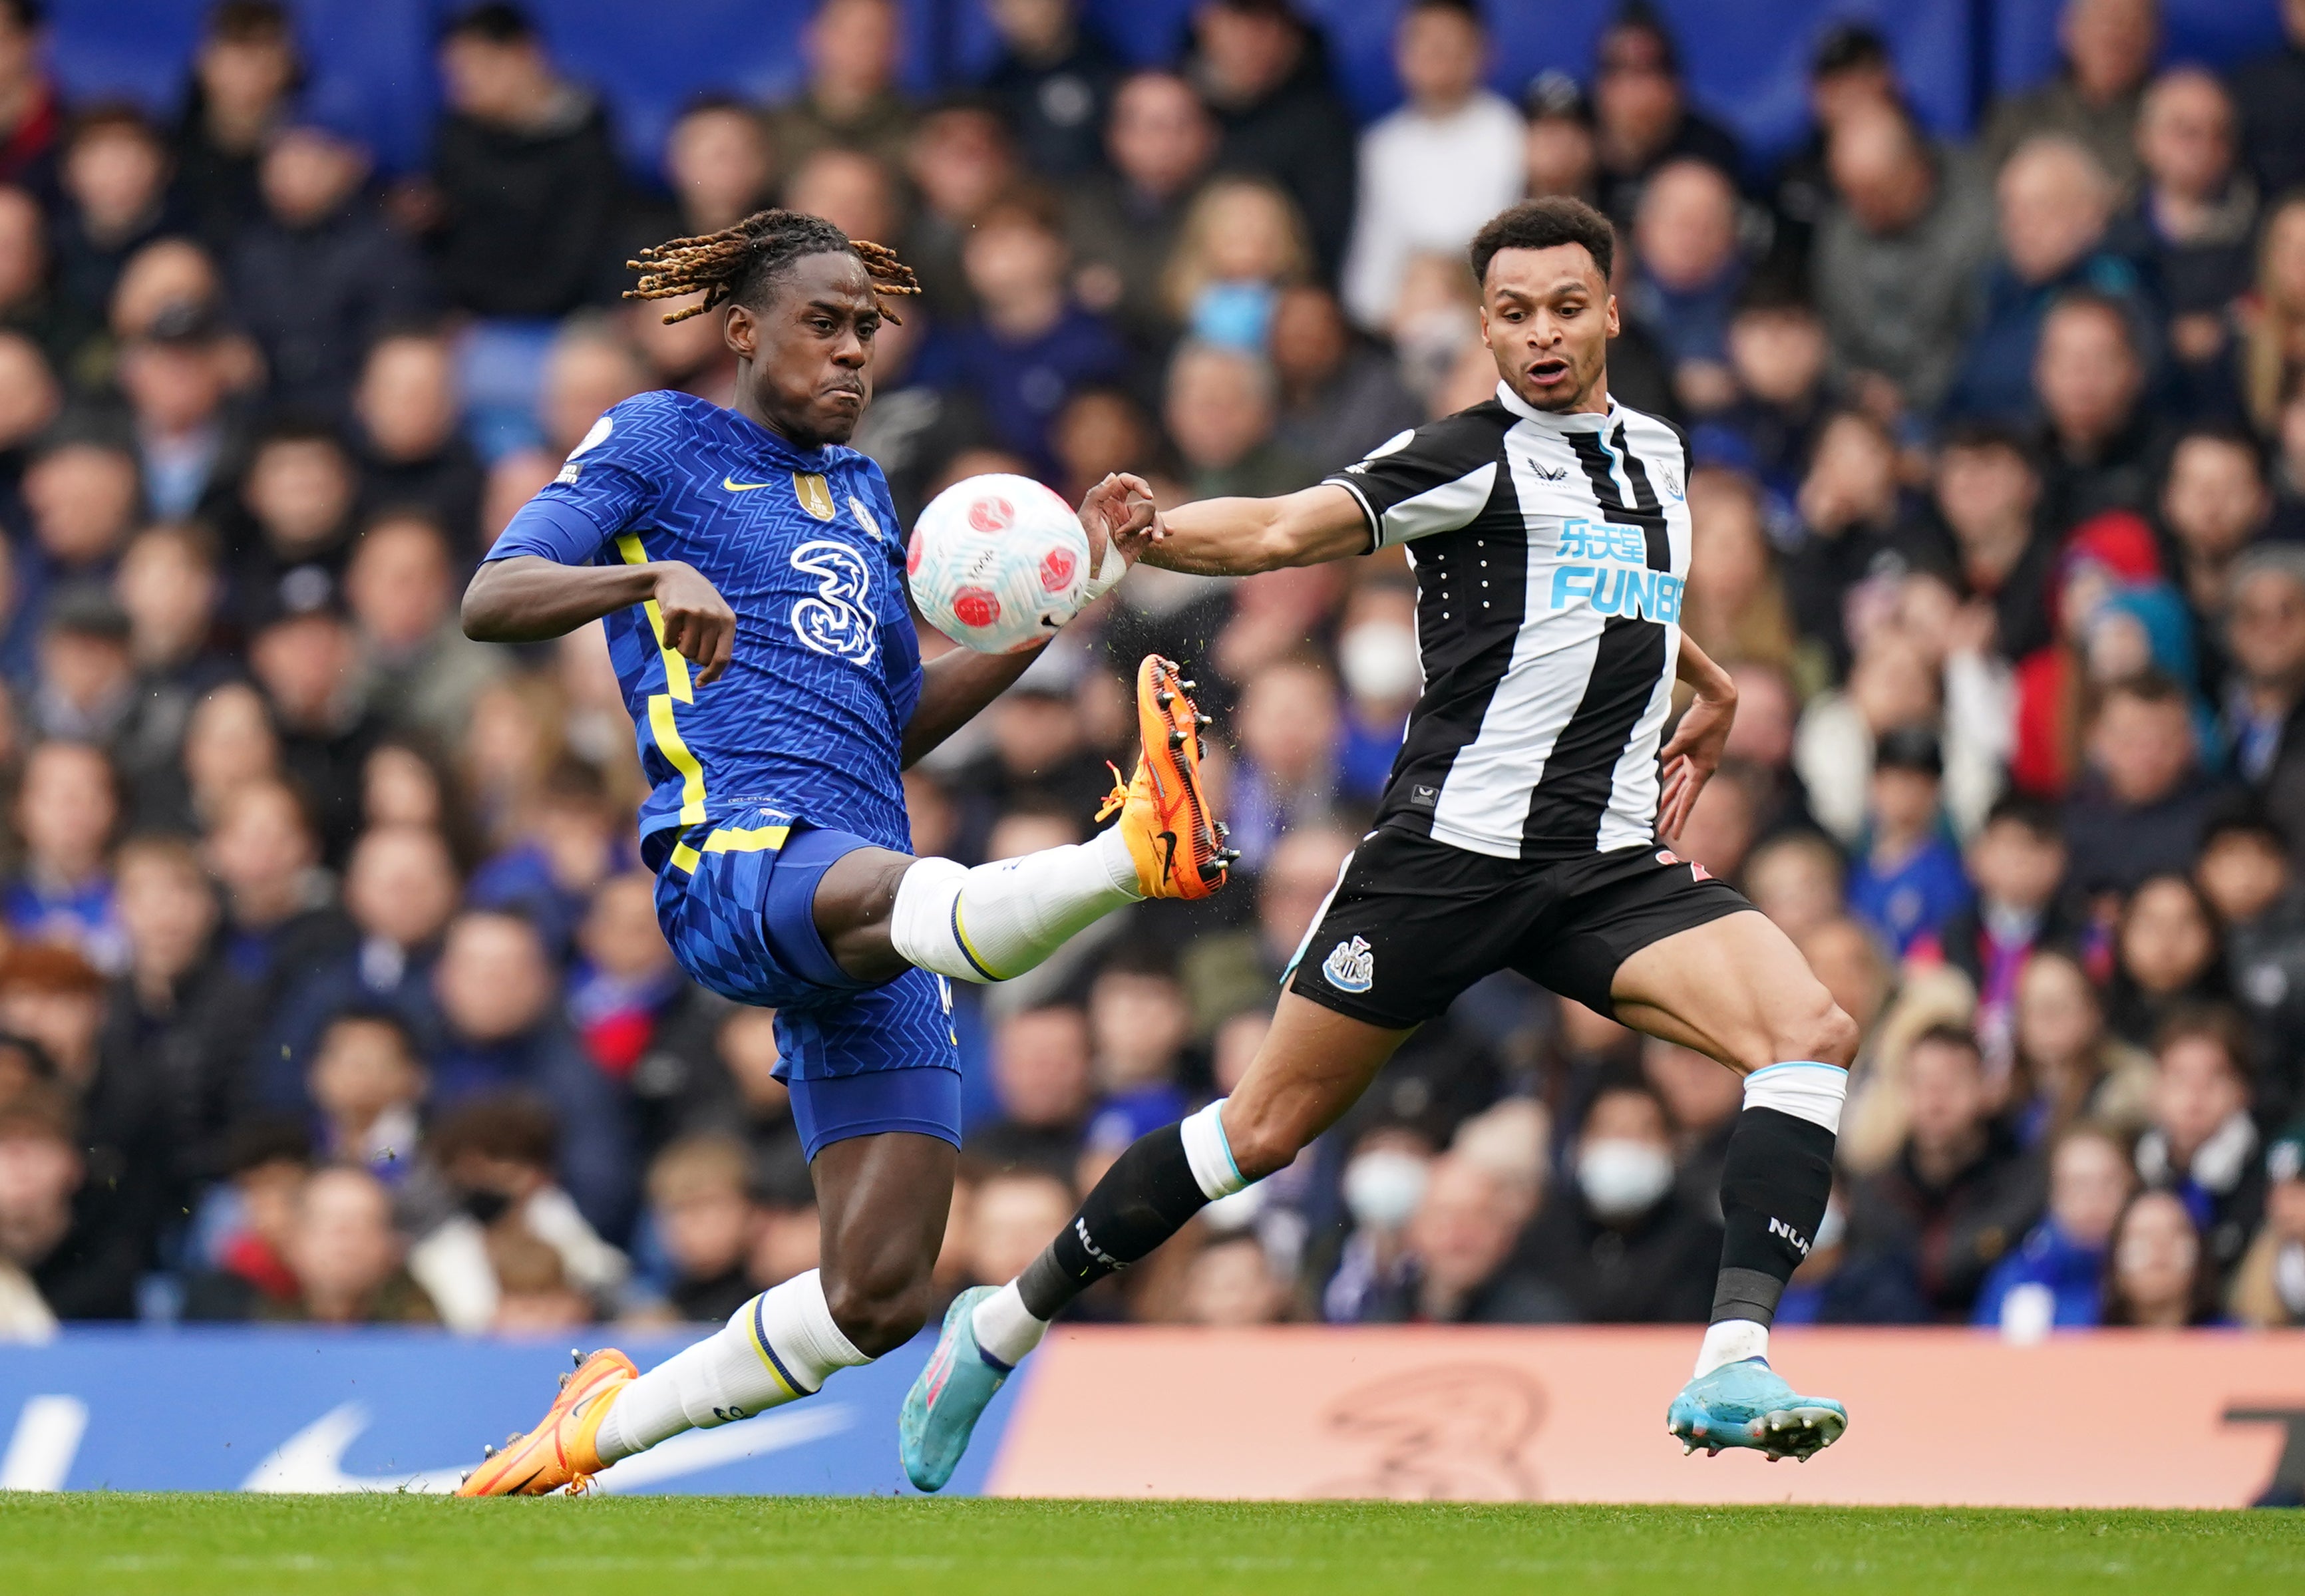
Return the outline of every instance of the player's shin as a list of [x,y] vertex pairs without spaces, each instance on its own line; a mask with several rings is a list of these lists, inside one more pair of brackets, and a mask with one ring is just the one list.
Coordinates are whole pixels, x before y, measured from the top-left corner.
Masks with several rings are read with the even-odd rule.
[[604,1464],[646,1449],[687,1429],[716,1427],[813,1394],[837,1370],[870,1362],[839,1330],[826,1303],[818,1271],[810,1270],[746,1302],[721,1329],[634,1380],[618,1395],[598,1431],[597,1448]]
[[1011,1366],[1036,1346],[1051,1319],[1090,1286],[1148,1255],[1212,1201],[1239,1192],[1248,1184],[1240,1175],[1224,1137],[1221,1099],[1180,1123],[1146,1133],[1126,1150],[1088,1195],[1072,1221],[1017,1278],[978,1305],[972,1324],[979,1346],[993,1357]]
[[1116,827],[1085,844],[1057,847],[970,869],[946,859],[923,858],[907,869],[899,884],[889,921],[890,940],[897,954],[914,965],[955,980],[981,983],[1011,979],[1037,966],[1087,925],[1144,896],[1125,841]]
[[1780,1064],[1754,1073],[1745,1080],[1744,1105],[1729,1142],[1722,1183],[1724,1240],[1712,1319],[1694,1372],[1700,1378],[1722,1365],[1767,1354],[1768,1331],[1783,1290],[1811,1247],[1831,1193],[1833,1150],[1847,1085],[1847,1071],[1833,1065],[1803,1061]]

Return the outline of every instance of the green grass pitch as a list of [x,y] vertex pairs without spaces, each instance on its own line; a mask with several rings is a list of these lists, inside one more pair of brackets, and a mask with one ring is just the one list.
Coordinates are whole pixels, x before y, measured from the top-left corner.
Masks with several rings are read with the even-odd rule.
[[467,1502],[400,1496],[297,1498],[91,1494],[0,1497],[0,1585],[12,1596],[309,1592],[318,1596],[644,1592],[808,1592],[808,1596],[975,1595],[1292,1596],[1302,1593],[1656,1592],[1683,1596],[1786,1596],[1787,1592],[2178,1593],[2305,1591],[2305,1514],[1884,1509],[1515,1507],[1361,1503],[1254,1504],[731,1498],[643,1498]]

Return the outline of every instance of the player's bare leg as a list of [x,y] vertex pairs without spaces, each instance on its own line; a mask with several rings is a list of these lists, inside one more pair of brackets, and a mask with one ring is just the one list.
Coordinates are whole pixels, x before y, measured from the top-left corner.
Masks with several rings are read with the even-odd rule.
[[1151,1253],[1209,1203],[1286,1166],[1356,1102],[1410,1031],[1379,1028],[1284,991],[1269,1033],[1236,1091],[1185,1120],[1147,1133],[1125,1151],[1085,1199],[1073,1221],[1015,1282],[965,1293],[948,1311],[938,1346],[907,1397],[900,1424],[901,1451],[909,1478],[923,1490],[940,1490],[963,1456],[977,1418],[1016,1364],[1038,1345],[1051,1319],[1086,1287]]
[[1290,992],[1282,993],[1269,1033],[1233,1094],[1221,1101],[1221,1127],[1235,1166],[1247,1183],[1281,1169],[1354,1105],[1412,1031],[1380,1028],[1340,1014]]
[[1668,1428],[1690,1448],[1746,1447],[1804,1459],[1838,1439],[1848,1421],[1840,1403],[1797,1395],[1767,1364],[1767,1335],[1781,1293],[1809,1248],[1830,1195],[1834,1141],[1858,1033],[1780,929],[1756,911],[1731,914],[1661,939],[1625,959],[1612,984],[1615,1017],[1639,1030],[1704,1052],[1745,1077],[1745,1102],[1727,1150],[1722,1190],[1725,1240],[1712,1318],[1692,1379],[1668,1410]]
[[944,1238],[957,1155],[951,1144],[934,1137],[897,1133],[849,1139],[825,1146],[810,1167],[820,1208],[823,1289],[833,1320],[859,1351],[875,1359],[910,1339],[924,1323],[933,1292],[932,1269]]

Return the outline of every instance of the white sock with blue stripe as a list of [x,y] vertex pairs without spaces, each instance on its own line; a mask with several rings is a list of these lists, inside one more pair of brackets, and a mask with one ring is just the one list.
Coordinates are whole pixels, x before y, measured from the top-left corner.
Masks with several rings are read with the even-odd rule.
[[980,984],[1015,978],[1034,968],[1089,924],[1142,896],[1127,843],[1116,826],[1085,844],[1057,847],[969,869],[946,858],[917,860],[900,880],[889,921],[891,946],[910,964],[952,979]]
[[636,1378],[618,1394],[595,1439],[604,1464],[643,1450],[691,1428],[713,1428],[812,1395],[835,1371],[871,1362],[842,1334],[830,1313],[817,1270],[810,1270],[746,1302],[719,1331]]
[[1836,1137],[1850,1081],[1847,1068],[1815,1061],[1789,1061],[1755,1071],[1745,1078],[1742,1107],[1771,1108],[1819,1125]]
[[1223,1127],[1221,1113],[1229,1099],[1220,1098],[1179,1123],[1178,1131],[1190,1169],[1204,1195],[1212,1202],[1240,1193],[1250,1184],[1241,1174],[1235,1160]]

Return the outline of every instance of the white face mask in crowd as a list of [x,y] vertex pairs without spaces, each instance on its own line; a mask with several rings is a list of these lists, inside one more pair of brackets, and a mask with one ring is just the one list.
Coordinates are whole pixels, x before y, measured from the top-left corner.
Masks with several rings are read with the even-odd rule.
[[1428,1176],[1428,1160],[1400,1149],[1378,1148],[1357,1156],[1348,1166],[1342,1178],[1342,1198],[1356,1224],[1362,1227],[1390,1232],[1402,1229],[1416,1210],[1425,1193]]
[[1386,621],[1364,621],[1346,630],[1339,638],[1339,663],[1347,688],[1355,699],[1389,704],[1414,696],[1422,687],[1421,664],[1416,634],[1410,627]]
[[1586,1142],[1578,1155],[1575,1170],[1578,1186],[1594,1212],[1606,1222],[1637,1217],[1655,1205],[1671,1188],[1674,1176],[1673,1160],[1665,1148],[1649,1142],[1623,1138],[1604,1138]]

